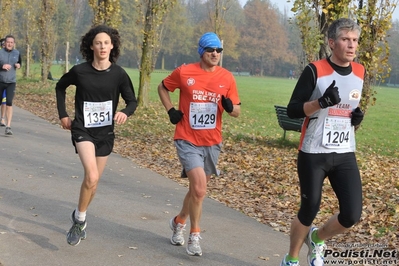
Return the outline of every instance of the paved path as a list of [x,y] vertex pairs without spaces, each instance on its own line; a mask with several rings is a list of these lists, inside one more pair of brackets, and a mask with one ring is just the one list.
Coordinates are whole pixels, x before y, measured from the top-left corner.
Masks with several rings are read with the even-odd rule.
[[211,199],[205,199],[201,226],[203,231],[201,245],[204,253],[202,257],[193,257],[186,254],[185,247],[172,246],[169,242],[171,232],[168,225],[169,219],[179,211],[186,188],[171,180],[147,169],[141,168],[131,161],[116,154],[110,156],[95,198],[89,208],[87,220],[88,224],[87,230],[88,238],[75,247],[69,246],[66,241],[66,232],[71,225],[69,219],[71,212],[76,206],[83,173],[82,167],[70,141],[70,133],[15,106],[12,127],[14,135],[9,137],[4,135],[2,127],[0,136],[0,265],[7,266],[52,265],[97,265],[112,266],[134,265],[147,266],[164,265],[169,266],[178,265],[238,265],[278,265],[288,248],[287,236],[239,212]]

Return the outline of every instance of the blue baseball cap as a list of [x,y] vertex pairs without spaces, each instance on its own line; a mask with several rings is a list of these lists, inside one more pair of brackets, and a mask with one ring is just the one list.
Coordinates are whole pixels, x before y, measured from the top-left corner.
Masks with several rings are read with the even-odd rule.
[[198,52],[201,58],[205,51],[205,48],[211,47],[212,48],[222,48],[221,46],[221,42],[217,35],[215,33],[211,32],[208,32],[203,35],[202,36],[199,41]]

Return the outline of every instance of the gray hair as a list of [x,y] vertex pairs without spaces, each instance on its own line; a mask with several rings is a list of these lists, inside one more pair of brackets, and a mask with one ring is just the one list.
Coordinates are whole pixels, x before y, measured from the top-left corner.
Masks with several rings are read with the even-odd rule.
[[327,35],[329,40],[330,39],[336,40],[340,35],[340,34],[343,30],[352,31],[356,31],[358,32],[358,36],[360,37],[361,29],[359,25],[352,20],[347,18],[341,18],[332,22],[328,29]]

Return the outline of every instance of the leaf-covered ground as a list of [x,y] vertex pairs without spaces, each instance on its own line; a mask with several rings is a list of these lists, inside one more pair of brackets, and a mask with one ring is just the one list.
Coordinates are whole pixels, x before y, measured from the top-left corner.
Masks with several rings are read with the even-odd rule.
[[[258,138],[246,138],[234,136],[228,133],[229,124],[225,125],[224,143],[218,166],[221,171],[221,175],[212,179],[209,184],[208,196],[257,220],[272,227],[276,230],[288,234],[291,220],[295,215],[299,206],[298,183],[296,171],[296,159],[297,151],[295,147],[283,147],[272,140]],[[358,153],[357,156],[363,182],[363,191],[364,203],[361,221],[349,231],[330,240],[327,244],[340,243],[380,244],[392,248],[397,248],[399,237],[399,159],[380,156],[376,154],[362,154]],[[139,165],[152,170],[185,186],[188,180],[180,178],[181,167],[176,155],[172,139],[174,128],[169,122],[166,112],[160,104],[154,104],[148,109],[138,109],[134,116],[129,119],[125,125],[116,127],[117,139],[115,143],[114,152],[130,159]],[[59,124],[54,93],[48,93],[43,95],[25,93],[16,95],[15,105],[49,121],[54,124]],[[337,212],[338,203],[327,179],[323,193],[322,205],[319,213],[314,223],[319,226],[328,219],[332,214]],[[72,104],[73,98],[69,94],[68,101],[68,109],[73,110]]]

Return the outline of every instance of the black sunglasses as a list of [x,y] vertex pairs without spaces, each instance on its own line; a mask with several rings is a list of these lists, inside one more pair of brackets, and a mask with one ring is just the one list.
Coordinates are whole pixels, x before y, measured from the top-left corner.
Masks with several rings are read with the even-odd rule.
[[204,50],[209,53],[213,53],[215,50],[217,53],[221,53],[223,50],[223,48],[219,48],[205,47]]

